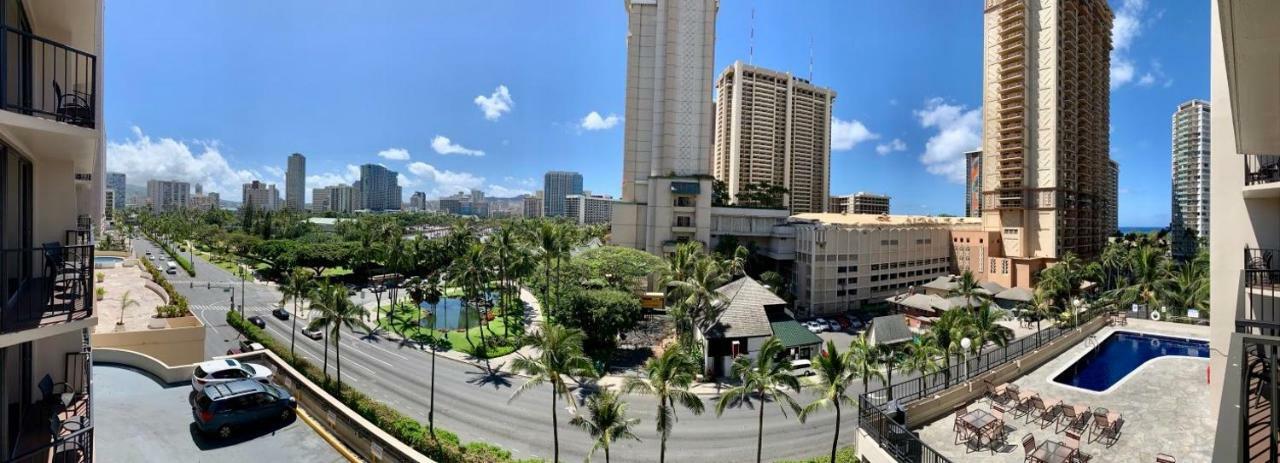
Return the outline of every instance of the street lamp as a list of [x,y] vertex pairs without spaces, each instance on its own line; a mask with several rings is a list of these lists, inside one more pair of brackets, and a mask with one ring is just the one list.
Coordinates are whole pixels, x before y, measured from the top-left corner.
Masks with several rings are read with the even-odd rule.
[[1073,298],[1072,301],[1073,310],[1072,314],[1073,316],[1073,323],[1078,330],[1078,315],[1081,309],[1081,306],[1083,302],[1080,298]]
[[244,310],[245,296],[245,290],[246,268],[242,263],[239,268],[240,276],[242,280],[242,288],[240,306],[240,313],[243,318],[245,314]]
[[965,337],[961,341],[961,346],[964,353],[964,376],[966,381],[970,380],[969,379],[969,367],[968,362],[969,350],[972,344],[971,338]]

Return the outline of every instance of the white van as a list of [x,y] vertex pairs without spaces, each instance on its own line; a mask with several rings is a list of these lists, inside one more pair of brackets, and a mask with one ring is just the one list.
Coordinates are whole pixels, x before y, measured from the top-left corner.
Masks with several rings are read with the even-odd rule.
[[167,266],[166,273],[171,274],[176,274],[178,269],[176,262],[171,260],[167,262]]

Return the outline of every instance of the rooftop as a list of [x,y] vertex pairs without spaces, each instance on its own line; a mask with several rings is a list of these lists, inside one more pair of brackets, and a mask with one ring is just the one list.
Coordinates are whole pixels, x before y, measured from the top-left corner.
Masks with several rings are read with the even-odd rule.
[[901,226],[958,225],[962,224],[969,225],[981,225],[981,218],[898,215],[860,214],[822,213],[804,213],[791,216],[791,221],[806,221],[816,223],[834,225],[863,226],[883,226],[890,225]]
[[768,306],[785,306],[786,302],[750,277],[743,277],[716,289],[723,297],[723,303],[728,305],[715,325],[708,331],[707,336],[714,338],[731,338],[769,336],[773,334],[766,308]]

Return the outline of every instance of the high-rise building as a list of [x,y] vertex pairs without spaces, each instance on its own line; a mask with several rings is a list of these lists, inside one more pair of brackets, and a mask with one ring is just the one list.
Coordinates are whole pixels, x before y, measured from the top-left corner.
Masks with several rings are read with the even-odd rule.
[[1112,199],[1105,206],[1103,211],[1105,214],[1101,221],[1104,227],[1103,232],[1105,236],[1112,236],[1119,232],[1118,219],[1119,170],[1119,164],[1114,160],[1108,160],[1106,184],[1102,197]]
[[360,167],[360,179],[355,186],[360,190],[361,208],[372,211],[397,210],[401,208],[402,197],[401,188],[398,184],[398,173],[376,164],[365,164]]
[[605,195],[568,195],[565,202],[566,216],[576,223],[589,225],[594,224],[608,223],[612,216],[612,206],[615,201],[612,197]]
[[305,209],[305,193],[306,159],[301,153],[293,153],[288,157],[285,184],[285,209],[292,211],[301,211]]
[[583,195],[583,179],[581,173],[562,171],[549,171],[544,176],[543,214],[548,217],[565,217],[565,197],[569,195]]
[[127,178],[125,173],[112,172],[108,172],[106,179],[106,189],[113,191],[113,202],[106,205],[116,209],[122,209],[125,207],[126,197]]
[[473,194],[468,194],[461,192],[451,196],[440,198],[439,205],[440,210],[449,214],[482,217],[489,217],[490,213],[489,208],[489,203],[483,200],[475,201],[476,197],[473,189]]
[[528,218],[536,218],[542,216],[542,210],[543,200],[541,192],[540,190],[539,193],[535,195],[526,195],[523,199],[523,217]]
[[412,193],[410,200],[410,209],[417,211],[422,211],[426,209],[426,193],[419,191]]
[[349,213],[361,208],[360,191],[355,187],[342,184],[320,188],[314,188],[312,195],[312,210],[319,212],[336,212]]
[[618,245],[645,250],[653,254],[672,253],[679,242],[696,241],[709,246],[712,196],[711,160],[713,132],[712,88],[717,0],[626,0],[625,5],[628,13],[626,97],[622,186],[621,200],[613,205],[612,240]]
[[1172,139],[1171,148],[1172,160],[1171,234],[1171,252],[1174,257],[1182,259],[1193,256],[1196,251],[1198,238],[1207,238],[1209,231],[1210,209],[1209,186],[1210,176],[1209,168],[1210,142],[1210,104],[1202,100],[1191,100],[1179,105],[1172,117]]
[[735,201],[739,193],[751,186],[776,185],[787,189],[782,205],[793,213],[826,212],[830,179],[830,124],[835,92],[828,88],[815,86],[805,79],[793,75],[736,61],[721,72],[715,84],[716,95],[713,158],[714,176],[727,184],[730,201]]
[[242,208],[249,208],[260,211],[273,211],[278,210],[281,206],[280,196],[275,184],[267,184],[254,179],[252,182],[243,184],[242,189]]
[[864,192],[859,192],[854,194],[829,197],[828,212],[840,214],[890,214],[890,197],[886,195],[881,195]]
[[982,150],[975,150],[965,153],[965,169],[966,173],[965,194],[965,217],[981,217],[983,206],[982,183]]
[[[98,317],[110,318],[102,303],[95,303],[94,244],[80,230],[101,225],[106,208],[106,143],[104,132],[103,0],[74,1],[10,1],[3,6],[6,46],[0,47],[0,73],[5,80],[0,116],[0,239],[0,381],[0,461],[79,461],[106,460],[95,450],[95,424],[102,407],[95,401],[103,389],[91,387],[94,360],[105,361],[89,343],[91,331],[104,332]],[[55,99],[55,85],[68,93]],[[113,190],[113,196],[124,194],[122,190]]]
[[207,210],[220,208],[220,195],[215,192],[210,192],[208,193],[199,193],[190,198],[189,208],[197,210]]
[[191,188],[189,183],[177,181],[149,180],[147,184],[147,195],[150,206],[153,211],[162,212],[184,209],[188,206]]
[[984,12],[984,40],[982,180],[984,227],[1001,232],[1001,256],[988,258],[1008,260],[991,264],[1010,270],[987,276],[1006,286],[1030,286],[1034,275],[1048,264],[1069,252],[1087,258],[1097,255],[1107,241],[1102,214],[1116,199],[1103,197],[1109,157],[1109,69],[1113,13],[1104,0],[986,0]]

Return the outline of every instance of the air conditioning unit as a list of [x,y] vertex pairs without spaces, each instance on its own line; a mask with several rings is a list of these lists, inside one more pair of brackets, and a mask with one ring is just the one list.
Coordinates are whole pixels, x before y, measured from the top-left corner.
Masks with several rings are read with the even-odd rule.
[[92,181],[92,173],[75,173],[75,181],[83,181],[87,182]]

